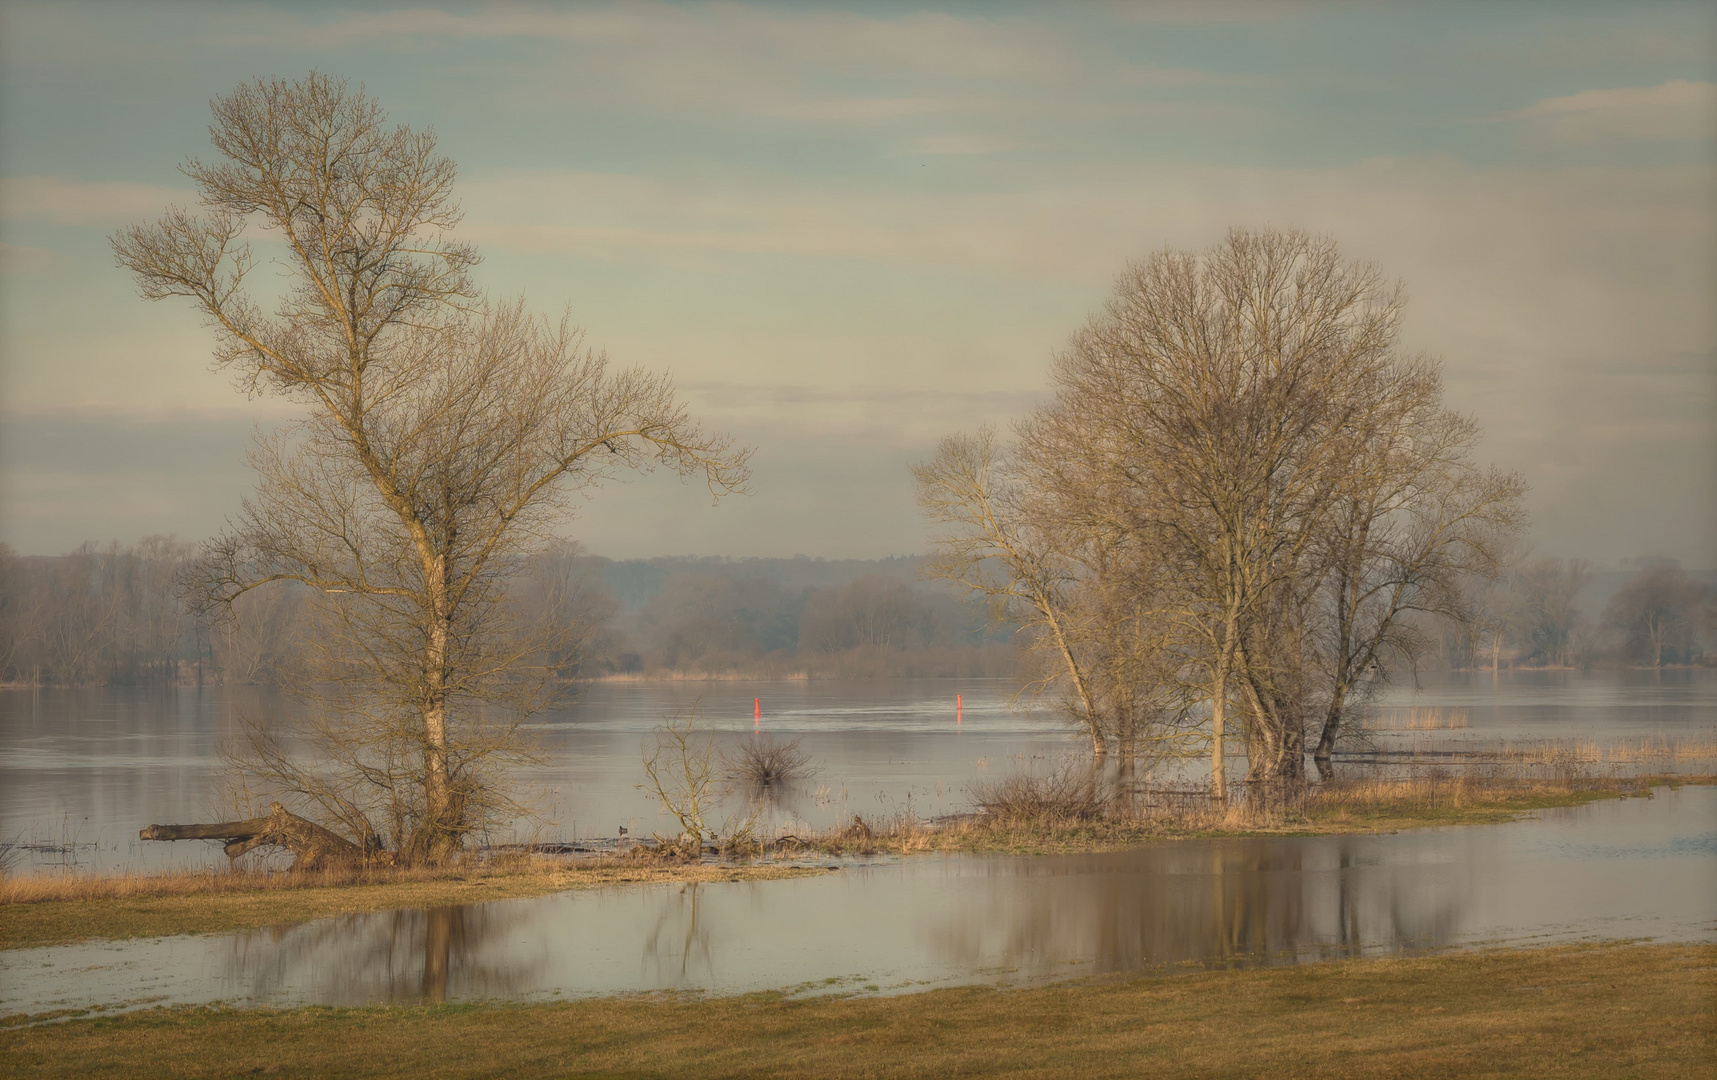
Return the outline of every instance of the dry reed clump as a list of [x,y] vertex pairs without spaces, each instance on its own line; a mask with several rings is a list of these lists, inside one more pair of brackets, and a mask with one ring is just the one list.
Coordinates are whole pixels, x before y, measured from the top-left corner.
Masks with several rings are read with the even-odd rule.
[[980,816],[991,821],[1013,825],[1061,822],[1093,822],[1109,817],[1115,805],[1113,793],[1089,772],[1067,767],[1042,775],[1019,773],[999,779],[974,782],[968,790],[974,807]]
[[779,743],[767,736],[742,741],[722,753],[722,762],[728,782],[759,791],[786,787],[810,778],[814,772],[809,754],[802,750],[799,737]]
[[443,881],[549,872],[562,864],[524,853],[501,853],[482,858],[473,857],[437,866],[333,866],[312,871],[177,870],[154,873],[97,874],[68,872],[0,877],[0,905],[107,899],[127,899]]

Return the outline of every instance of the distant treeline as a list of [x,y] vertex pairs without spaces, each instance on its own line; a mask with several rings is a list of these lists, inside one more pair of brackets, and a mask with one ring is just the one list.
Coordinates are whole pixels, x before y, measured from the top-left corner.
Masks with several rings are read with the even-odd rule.
[[1492,582],[1479,583],[1468,591],[1473,618],[1466,626],[1444,626],[1440,654],[1441,665],[1451,668],[1649,666],[1709,663],[1717,635],[1717,603],[1712,586],[1713,572],[1688,573],[1673,559],[1644,556],[1632,560],[1633,569],[1595,573],[1585,559],[1540,558],[1517,564]]
[[[553,595],[580,625],[579,647],[556,665],[565,678],[745,676],[752,677],[1021,676],[1024,653],[1008,629],[989,626],[983,609],[944,584],[920,581],[917,557],[872,560],[676,558],[613,561],[566,546],[540,556],[521,580],[519,602],[527,606]],[[241,598],[230,621],[192,617],[178,600],[174,577],[194,555],[194,544],[155,535],[129,545],[87,543],[62,556],[19,556],[0,544],[0,681],[45,685],[237,683],[274,683],[293,677],[295,648],[306,627],[304,595],[289,587],[262,589]],[[1717,617],[1709,574],[1690,574],[1669,559],[1636,559],[1637,569],[1594,573],[1584,560],[1537,559],[1518,566],[1471,596],[1476,617],[1470,627],[1446,629],[1433,663],[1442,668],[1639,666],[1709,663],[1717,649]]]
[[[989,627],[983,609],[944,584],[919,581],[916,558],[872,560],[672,558],[617,561],[585,554],[570,544],[539,556],[519,579],[516,601],[526,610],[554,598],[554,608],[579,624],[578,647],[553,664],[566,678],[746,676],[770,677],[1005,676],[1015,673],[1020,654],[1008,630]],[[88,543],[62,556],[19,556],[0,544],[0,680],[41,685],[234,683],[277,683],[294,677],[296,649],[309,626],[305,591],[288,586],[259,589],[240,598],[230,619],[195,618],[181,604],[174,581],[195,554],[193,544],[155,535],[128,546]]]

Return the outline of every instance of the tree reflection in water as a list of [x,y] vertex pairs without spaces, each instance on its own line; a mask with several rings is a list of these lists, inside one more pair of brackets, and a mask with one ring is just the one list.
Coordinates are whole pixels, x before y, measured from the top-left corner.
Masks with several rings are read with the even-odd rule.
[[692,882],[674,888],[658,906],[644,940],[643,965],[648,975],[653,965],[654,985],[669,988],[685,985],[692,979],[694,960],[701,959],[702,972],[713,981],[715,973],[709,930],[699,916],[700,883]]
[[1082,971],[1094,973],[1133,971],[1172,964],[1258,964],[1430,947],[1451,941],[1466,891],[1466,874],[1451,866],[1440,874],[1427,867],[1367,865],[1364,840],[1341,838],[1330,846],[1289,839],[1248,839],[1182,843],[1125,853],[1028,860],[994,860],[993,873],[1010,881],[973,891],[976,907],[944,917],[931,932],[932,948],[944,962],[966,970],[985,967],[1030,979]]
[[485,904],[360,914],[237,935],[227,958],[225,981],[252,997],[310,999],[337,1004],[413,1000],[440,1002],[455,999],[518,997],[540,986],[547,957],[540,949],[531,957],[506,948],[510,932],[531,921],[531,912],[521,905]]

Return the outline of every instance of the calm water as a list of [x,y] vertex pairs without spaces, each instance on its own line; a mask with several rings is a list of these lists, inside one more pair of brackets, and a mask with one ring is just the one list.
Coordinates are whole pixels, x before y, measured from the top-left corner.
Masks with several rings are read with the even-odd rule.
[[1537,944],[1599,938],[1717,941],[1717,789],[1693,787],[1548,814],[1544,820],[1378,836],[1183,841],[1115,854],[1057,857],[914,857],[793,881],[618,887],[527,900],[352,916],[240,934],[0,952],[0,1012],[26,1013],[71,1006],[226,1001],[263,1004],[546,998],[669,989],[727,993],[769,988],[897,992],[959,982],[1021,983],[1108,972],[1177,970],[1183,965],[1274,964],[1489,944]]
[[[599,684],[588,688],[572,706],[545,716],[539,727],[551,764],[531,778],[546,820],[541,836],[570,839],[616,836],[623,825],[636,835],[664,828],[656,807],[638,789],[642,740],[664,715],[693,708],[730,738],[751,737],[754,698],[761,698],[765,734],[801,737],[819,773],[775,811],[773,826],[821,828],[863,815],[910,810],[923,818],[965,809],[967,784],[1022,768],[1048,768],[1080,748],[1051,711],[1014,710],[1007,684],[948,680],[874,680],[849,682]],[[82,690],[0,689],[0,837],[29,843],[19,868],[130,869],[225,863],[217,845],[197,842],[141,843],[136,832],[148,824],[225,820],[232,814],[220,799],[219,746],[237,731],[241,717],[281,715],[283,703],[250,688],[158,689],[107,688]],[[1385,704],[1439,705],[1467,710],[1469,729],[1391,736],[1454,745],[1507,739],[1717,736],[1717,672],[1530,673],[1451,677],[1393,695]],[[955,694],[964,696],[963,718],[955,724]]]

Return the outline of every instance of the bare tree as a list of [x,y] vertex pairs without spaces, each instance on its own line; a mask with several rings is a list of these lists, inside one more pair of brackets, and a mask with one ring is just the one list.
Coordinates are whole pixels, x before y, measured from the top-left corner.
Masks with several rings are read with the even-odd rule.
[[1064,679],[1069,689],[1070,713],[1100,759],[1108,753],[1106,726],[1090,671],[1077,650],[1078,616],[1071,603],[1079,572],[1054,536],[1030,518],[1021,502],[1027,495],[1012,464],[1002,454],[993,430],[985,428],[975,434],[944,437],[934,460],[914,467],[919,505],[939,530],[932,540],[932,554],[925,567],[926,575],[952,581],[988,598],[997,616],[1017,624],[1039,647],[1054,651],[1053,679]]
[[[306,756],[289,741],[260,736],[247,761],[267,780],[364,844],[389,843],[405,858],[438,859],[511,804],[491,769],[519,747],[518,718],[543,703],[553,681],[539,660],[549,644],[509,601],[507,584],[584,491],[624,471],[664,465],[685,475],[702,474],[715,496],[744,488],[748,453],[694,425],[666,377],[612,368],[567,322],[545,324],[516,305],[484,302],[470,274],[478,255],[449,235],[460,219],[451,161],[437,153],[434,133],[389,125],[379,104],[341,80],[314,73],[300,82],[255,81],[214,102],[211,138],[222,160],[186,164],[204,212],[173,209],[158,224],[126,228],[112,239],[118,262],[135,273],[145,299],[188,298],[203,312],[217,339],[216,359],[249,392],[278,394],[306,409],[291,435],[262,440],[252,455],[260,485],[227,533],[208,545],[189,592],[203,608],[225,606],[263,584],[292,581],[313,590],[318,649],[311,662]],[[248,236],[270,234],[273,266],[289,284],[268,314],[248,285],[260,256]]]
[[1708,593],[1708,588],[1672,563],[1658,562],[1641,570],[1628,580],[1606,605],[1602,622],[1626,635],[1626,647],[1635,653],[1646,656],[1655,670],[1662,667],[1666,648],[1678,646],[1683,654],[1689,652],[1697,631],[1697,624]]
[[989,598],[995,617],[1014,624],[1047,659],[1030,693],[1061,685],[1069,718],[1090,742],[1094,758],[1105,758],[1113,742],[1122,775],[1130,776],[1139,757],[1159,758],[1183,753],[1186,702],[1176,673],[1182,661],[1168,640],[1175,628],[1165,620],[1152,587],[1153,567],[1132,562],[1105,534],[1080,520],[1078,504],[1060,498],[1067,490],[1044,483],[1042,462],[1026,456],[1035,445],[1026,439],[1011,453],[998,445],[993,430],[944,438],[934,459],[914,468],[920,505],[938,528],[925,572]]
[[1519,475],[1477,468],[1470,455],[1481,434],[1473,420],[1442,408],[1439,372],[1425,360],[1399,364],[1392,389],[1370,416],[1351,421],[1369,428],[1350,466],[1342,494],[1332,508],[1321,550],[1312,552],[1313,573],[1323,575],[1324,591],[1316,600],[1314,647],[1321,664],[1327,701],[1314,759],[1326,771],[1349,703],[1384,685],[1393,667],[1415,667],[1432,643],[1416,613],[1463,624],[1475,617],[1462,586],[1474,579],[1490,581],[1499,577],[1508,547],[1523,526],[1525,482]]
[[[920,500],[934,520],[954,527],[942,541],[948,576],[967,576],[991,557],[1010,569],[990,588],[1029,600],[1047,627],[1071,638],[1073,598],[1080,586],[1100,581],[1109,600],[1082,608],[1112,632],[1126,615],[1155,664],[1130,664],[1128,679],[1151,673],[1146,686],[1168,686],[1167,671],[1198,682],[1208,710],[1213,791],[1225,791],[1225,746],[1231,706],[1239,706],[1251,781],[1294,781],[1303,775],[1307,726],[1320,717],[1318,756],[1327,758],[1348,699],[1424,647],[1410,612],[1465,618],[1455,584],[1461,575],[1493,573],[1498,541],[1519,526],[1520,480],[1471,465],[1476,426],[1442,408],[1436,366],[1397,349],[1404,294],[1373,267],[1343,260],[1334,243],[1298,232],[1235,232],[1207,254],[1164,252],[1124,271],[1104,311],[1092,318],[1054,362],[1055,397],[1020,427],[1021,447],[1003,499],[981,485],[995,458],[986,441],[946,442],[936,464],[920,472]],[[1078,676],[1090,698],[1090,666]]]
[[1549,665],[1568,665],[1572,660],[1572,643],[1576,622],[1581,615],[1574,602],[1591,580],[1591,569],[1588,560],[1544,557],[1521,568],[1514,573],[1520,600],[1519,616],[1523,635],[1533,648],[1532,656]]

